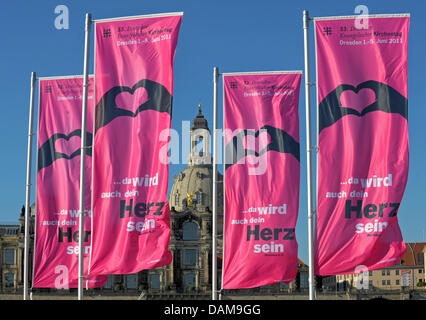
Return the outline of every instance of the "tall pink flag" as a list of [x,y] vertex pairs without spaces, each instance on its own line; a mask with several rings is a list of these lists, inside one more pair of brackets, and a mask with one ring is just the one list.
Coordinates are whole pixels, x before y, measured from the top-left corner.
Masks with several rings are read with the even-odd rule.
[[96,21],[95,26],[95,89],[96,111],[94,146],[94,171],[93,204],[94,221],[92,258],[90,270],[90,274],[126,274],[170,264],[172,259],[171,253],[168,249],[170,234],[170,211],[167,199],[168,181],[168,159],[160,159],[161,154],[168,149],[168,141],[159,138],[161,133],[170,130],[171,124],[173,85],[173,64],[182,13],[168,14]]
[[224,236],[223,289],[250,288],[275,283],[289,283],[296,277],[298,247],[295,234],[299,202],[300,161],[298,107],[301,72],[272,72],[249,74],[224,74],[225,156],[225,209]]
[[[40,78],[39,107],[39,123],[36,202],[37,208],[33,287],[78,288],[79,218],[80,162],[82,93],[83,83],[83,77],[73,77]],[[86,190],[90,190],[86,194],[84,215],[85,231],[83,243],[84,257],[84,270],[86,275],[91,247],[91,213],[90,209],[91,171],[91,151],[89,147],[86,157]],[[86,132],[87,145],[92,144],[93,110],[89,109],[87,117],[88,128]],[[108,279],[104,276],[89,277],[88,281],[90,287],[99,287],[104,285]],[[93,78],[89,78],[89,101],[93,101]]]
[[396,264],[406,250],[398,223],[397,214],[408,179],[409,151],[408,136],[407,49],[409,26],[409,15],[381,15],[364,17],[330,18],[315,19],[317,62],[319,115],[318,194],[318,207],[315,250],[315,274],[320,275],[350,274],[361,271],[377,269]]

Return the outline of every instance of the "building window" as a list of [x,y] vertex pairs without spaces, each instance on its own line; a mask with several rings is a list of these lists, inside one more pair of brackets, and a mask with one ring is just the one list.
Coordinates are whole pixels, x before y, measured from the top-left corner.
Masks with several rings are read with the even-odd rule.
[[136,289],[137,287],[137,274],[128,274],[126,278],[126,285],[127,289]]
[[16,236],[17,234],[18,228],[14,227],[10,227],[12,228],[6,228],[6,232],[5,235],[8,236]]
[[382,270],[382,276],[386,275],[385,274],[385,270]]
[[418,273],[422,273],[423,271],[424,270],[420,269],[419,268]]
[[398,278],[396,281],[396,285],[400,285],[400,280]]
[[300,288],[302,289],[307,288],[309,287],[308,280],[308,274],[306,273],[300,273]]
[[197,262],[197,250],[195,249],[185,249],[184,252],[184,265],[187,266],[196,266]]
[[6,273],[5,276],[5,287],[8,288],[14,287],[14,273]]
[[390,285],[390,280],[387,280],[387,285]]
[[388,275],[386,276],[390,276],[390,270],[387,270],[386,274]]
[[151,289],[160,289],[160,274],[152,274],[151,277],[150,285]]
[[395,273],[397,275],[399,275],[399,270],[396,270]]
[[196,195],[196,203],[200,205],[203,205],[203,200],[202,202],[203,196],[204,195],[200,192],[197,192]]
[[371,280],[369,280],[369,287],[372,287],[373,285],[373,281]]
[[194,222],[185,222],[183,225],[183,240],[198,240],[198,225]]
[[382,285],[386,285],[386,280],[382,280]]
[[184,286],[185,290],[186,290],[190,289],[195,288],[196,284],[196,277],[194,273],[186,273],[184,279]]
[[175,200],[174,198],[175,202],[175,206],[176,204],[178,207],[179,203],[179,198],[180,196],[177,192],[175,195]]
[[203,138],[204,137],[200,136],[197,138],[196,145],[196,150],[199,154],[200,157],[204,156],[203,155],[203,151],[204,147]]
[[372,276],[373,274],[373,272],[371,271],[369,271],[369,276]]
[[418,256],[418,260],[417,258],[418,265],[424,265],[424,255],[423,253],[419,253]]
[[5,248],[4,251],[4,264],[9,265],[14,265],[15,263],[15,249],[9,248]]

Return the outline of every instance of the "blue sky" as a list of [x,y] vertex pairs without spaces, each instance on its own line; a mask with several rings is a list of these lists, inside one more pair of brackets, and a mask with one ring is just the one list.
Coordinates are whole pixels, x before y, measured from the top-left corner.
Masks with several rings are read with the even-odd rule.
[[[426,70],[425,57],[426,4],[422,1],[407,0],[403,1],[293,1],[271,0],[256,1],[244,0],[224,1],[176,0],[136,1],[130,0],[110,1],[56,0],[28,1],[1,1],[0,6],[0,27],[1,39],[0,62],[0,88],[1,96],[0,136],[2,148],[0,159],[0,222],[17,223],[21,208],[25,201],[26,163],[30,75],[33,70],[40,76],[55,76],[81,74],[83,70],[84,32],[84,18],[87,11],[96,19],[156,13],[184,11],[175,60],[173,121],[172,126],[175,130],[181,131],[182,121],[191,120],[196,116],[198,102],[202,103],[204,113],[212,128],[212,91],[213,67],[217,66],[221,72],[285,70],[304,70],[302,15],[303,10],[308,10],[311,16],[329,16],[352,15],[356,6],[362,4],[367,6],[370,14],[393,13],[411,13],[408,69],[410,164],[408,185],[398,214],[400,224],[405,241],[410,242],[426,240],[426,219],[423,201],[426,195],[426,172],[423,168],[426,154],[426,138],[425,78]],[[306,153],[304,89],[302,85],[299,104],[301,157],[300,208],[296,234],[299,244],[299,257],[307,263]],[[54,25],[56,5],[66,5],[69,10],[69,30],[57,30]],[[311,76],[315,75],[313,36],[313,25],[311,22]],[[175,175],[187,165],[170,165],[170,184]],[[316,103],[314,88],[312,92],[313,107]],[[35,189],[31,188],[31,199],[35,198]],[[93,73],[93,49],[90,69]],[[220,111],[218,123],[222,123],[222,115]],[[35,140],[32,154],[35,160]],[[36,178],[33,170],[33,184]]]

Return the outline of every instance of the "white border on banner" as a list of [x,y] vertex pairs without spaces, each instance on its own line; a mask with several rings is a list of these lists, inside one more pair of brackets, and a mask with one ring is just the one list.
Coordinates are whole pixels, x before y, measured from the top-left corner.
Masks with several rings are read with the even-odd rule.
[[[319,100],[318,77],[318,54],[317,46],[318,42],[316,30],[316,21],[338,20],[343,19],[356,19],[360,17],[360,15],[351,15],[347,16],[341,16],[319,17],[313,17],[308,20],[312,20],[314,24],[314,41],[315,63],[315,76],[316,98],[316,136],[317,134],[316,141],[316,175],[315,206],[314,234],[315,235],[314,242],[314,246],[315,248],[316,230],[316,221],[318,213],[318,192],[319,156]],[[406,17],[410,17],[410,13],[404,13],[400,14],[381,14],[365,15],[365,18],[385,18]]]
[[[228,76],[251,75],[263,75],[286,74],[303,74],[303,70],[292,70],[290,71],[266,71],[248,72],[218,73],[218,78],[222,77],[222,101],[223,123],[223,130],[225,130],[225,120],[226,116],[225,105],[225,84],[224,77]],[[221,292],[223,289],[224,266],[225,254],[225,245],[226,243],[225,239],[226,213],[226,186],[225,182],[226,168],[226,159],[225,161],[226,153],[226,149],[225,136],[223,133],[223,140],[224,138],[223,147],[223,199],[223,228],[222,251],[222,269]]]
[[363,15],[358,15],[340,16],[320,17],[313,17],[309,19],[314,21],[318,20],[331,20],[350,19],[356,19],[361,17],[366,18],[386,18],[405,17],[410,17],[410,13],[405,13],[401,14],[383,14]]
[[300,70],[293,70],[291,71],[267,71],[249,72],[244,72],[226,73],[221,73],[221,75],[226,76],[230,76],[249,75],[264,75],[283,74],[300,74],[304,73]]
[[[312,224],[313,232],[312,246],[313,254],[313,265],[312,267],[314,271],[314,278],[315,274],[316,252],[317,227],[318,211],[318,200],[319,196],[318,192],[319,170],[319,103],[318,96],[319,92],[318,87],[318,75],[317,42],[316,25],[316,21],[312,18],[314,27],[314,42],[315,64],[315,81],[314,79],[316,94],[316,131],[315,129],[316,135],[316,152],[315,156],[316,166],[315,185],[314,200],[315,205],[313,211],[313,220]],[[313,284],[313,285],[315,289],[315,284]]]
[[174,12],[172,13],[168,13],[152,14],[142,15],[132,16],[118,17],[114,18],[98,19],[93,19],[92,21],[93,23],[102,22],[109,22],[113,21],[130,20],[134,19],[153,18],[161,17],[176,16],[183,16],[183,12]]
[[224,269],[225,251],[225,242],[226,236],[225,238],[226,216],[226,193],[225,195],[226,189],[225,181],[226,169],[226,154],[225,131],[225,118],[226,120],[225,111],[225,87],[224,74],[219,72],[218,78],[218,82],[222,75],[222,112],[223,116],[222,121],[223,141],[223,146],[222,156],[223,166],[222,189],[222,206],[223,204],[222,212],[223,216],[222,231],[222,272],[221,287],[220,291],[222,294],[223,288]]
[[86,289],[88,289],[88,282],[90,275],[92,259],[93,248],[94,228],[94,208],[93,204],[94,200],[94,195],[93,191],[94,187],[94,164],[95,152],[94,147],[95,143],[96,115],[96,103],[97,105],[96,96],[96,75],[95,77],[96,71],[96,38],[97,40],[96,31],[96,22],[92,18],[93,30],[93,79],[94,77],[93,84],[93,133],[91,147],[92,155],[91,162],[92,160],[91,169],[92,167],[91,176],[91,196],[90,194],[91,202],[91,208],[90,206],[91,214],[91,227],[90,250],[89,260],[88,258]]
[[[38,80],[53,80],[68,79],[72,79],[83,78],[83,75],[71,75],[67,76],[53,76],[41,77],[37,77]],[[89,75],[89,78],[94,78],[94,77],[93,73],[92,75]]]
[[[40,126],[40,99],[41,95],[40,94],[41,90],[40,81],[49,80],[74,79],[80,79],[84,77],[84,75],[79,75],[57,76],[40,77],[36,77],[39,82],[38,93],[38,101],[37,132],[37,140],[36,163],[36,183],[35,181],[36,189],[36,199],[35,197],[36,211],[37,209],[37,187],[38,165],[38,142]],[[36,226],[34,229],[34,247],[33,252],[35,253],[36,246],[37,232]],[[93,93],[95,89],[95,74],[89,74],[89,79],[93,79]],[[95,115],[93,112],[93,131],[92,146],[93,148],[93,144],[95,137],[94,133],[95,119]],[[32,275],[33,281],[30,283],[34,283],[35,254],[33,256],[33,271]],[[91,219],[90,227],[92,230],[93,222],[93,207],[91,207],[92,214]],[[35,226],[37,225],[37,214],[35,217]],[[93,176],[93,162],[92,164],[92,178]],[[93,189],[93,179],[91,179],[92,183],[92,191]],[[94,92],[93,94],[93,102],[95,99]],[[91,206],[93,202],[93,198],[91,198]],[[93,158],[93,149],[92,151],[92,160]],[[91,242],[89,246],[92,246]],[[86,287],[88,282],[86,281]],[[92,237],[89,239],[92,240]],[[92,250],[89,251],[92,252]]]
[[[35,206],[34,225],[33,227],[34,231],[33,249],[32,264],[32,277],[30,295],[30,300],[32,300],[32,290],[34,287],[34,281],[35,259],[37,235],[37,215],[38,217],[37,210],[37,199],[38,169],[38,165],[39,147],[38,149],[39,141],[39,132],[40,128],[39,124],[40,120],[40,94],[41,90],[40,81],[40,77],[36,77],[36,85],[38,79],[38,86],[37,109],[37,130],[36,149],[35,172],[35,192],[34,202]],[[27,214],[31,212],[26,212]],[[30,207],[31,209],[31,204]]]
[[[317,122],[316,132],[317,136],[316,151],[316,188],[315,192],[316,196],[315,198],[314,223],[314,229],[313,248],[315,254],[315,243],[317,234],[316,231],[316,223],[318,215],[318,194],[319,160],[319,98],[318,75],[318,42],[316,28],[316,22],[319,21],[340,20],[349,19],[356,19],[361,17],[366,18],[401,18],[406,17],[410,18],[410,13],[404,13],[400,14],[385,14],[361,15],[340,16],[320,17],[313,17],[308,20],[312,20],[314,24],[314,41],[315,63],[315,75],[316,97],[316,110]],[[314,255],[314,262],[316,259]]]
[[93,49],[94,53],[93,68],[94,72],[93,76],[94,80],[93,97],[94,95],[93,104],[93,110],[94,108],[93,117],[93,125],[92,152],[92,168],[91,191],[91,231],[92,229],[90,247],[91,247],[88,264],[87,275],[86,287],[88,287],[88,279],[90,275],[93,251],[94,225],[93,221],[95,213],[94,214],[93,200],[94,196],[93,191],[94,190],[93,185],[94,181],[93,177],[95,156],[95,150],[96,109],[96,78],[95,74],[96,70],[96,51],[97,47],[96,44],[97,39],[96,24],[99,23],[128,20],[150,18],[168,17],[177,16],[183,16],[184,12],[172,12],[168,13],[150,14],[145,15],[129,16],[101,19],[92,19],[90,23],[94,25],[93,29],[94,37],[94,44]]

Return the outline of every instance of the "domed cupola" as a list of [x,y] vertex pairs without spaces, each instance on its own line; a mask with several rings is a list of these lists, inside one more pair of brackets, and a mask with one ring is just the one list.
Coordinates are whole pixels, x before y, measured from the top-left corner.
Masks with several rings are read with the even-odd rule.
[[210,144],[211,134],[208,125],[207,121],[204,117],[201,110],[201,104],[198,105],[199,109],[198,113],[196,117],[192,122],[192,127],[190,132],[191,140],[191,151],[189,156],[188,161],[189,166],[211,164],[212,162],[212,157],[210,149]]
[[193,131],[199,129],[204,129],[210,132],[209,128],[208,127],[208,123],[206,119],[205,119],[201,109],[201,104],[198,105],[199,109],[198,113],[196,117],[192,122],[192,125],[191,130]]
[[[174,177],[174,182],[169,197],[169,203],[170,207],[174,207],[175,211],[184,211],[190,208],[200,212],[207,210],[212,211],[213,177],[212,157],[210,150],[210,132],[207,121],[202,113],[200,103],[197,116],[192,122],[192,126],[190,131],[191,143],[191,148],[188,160],[188,167],[181,171],[178,175]],[[218,172],[218,203],[222,204],[222,175]]]

